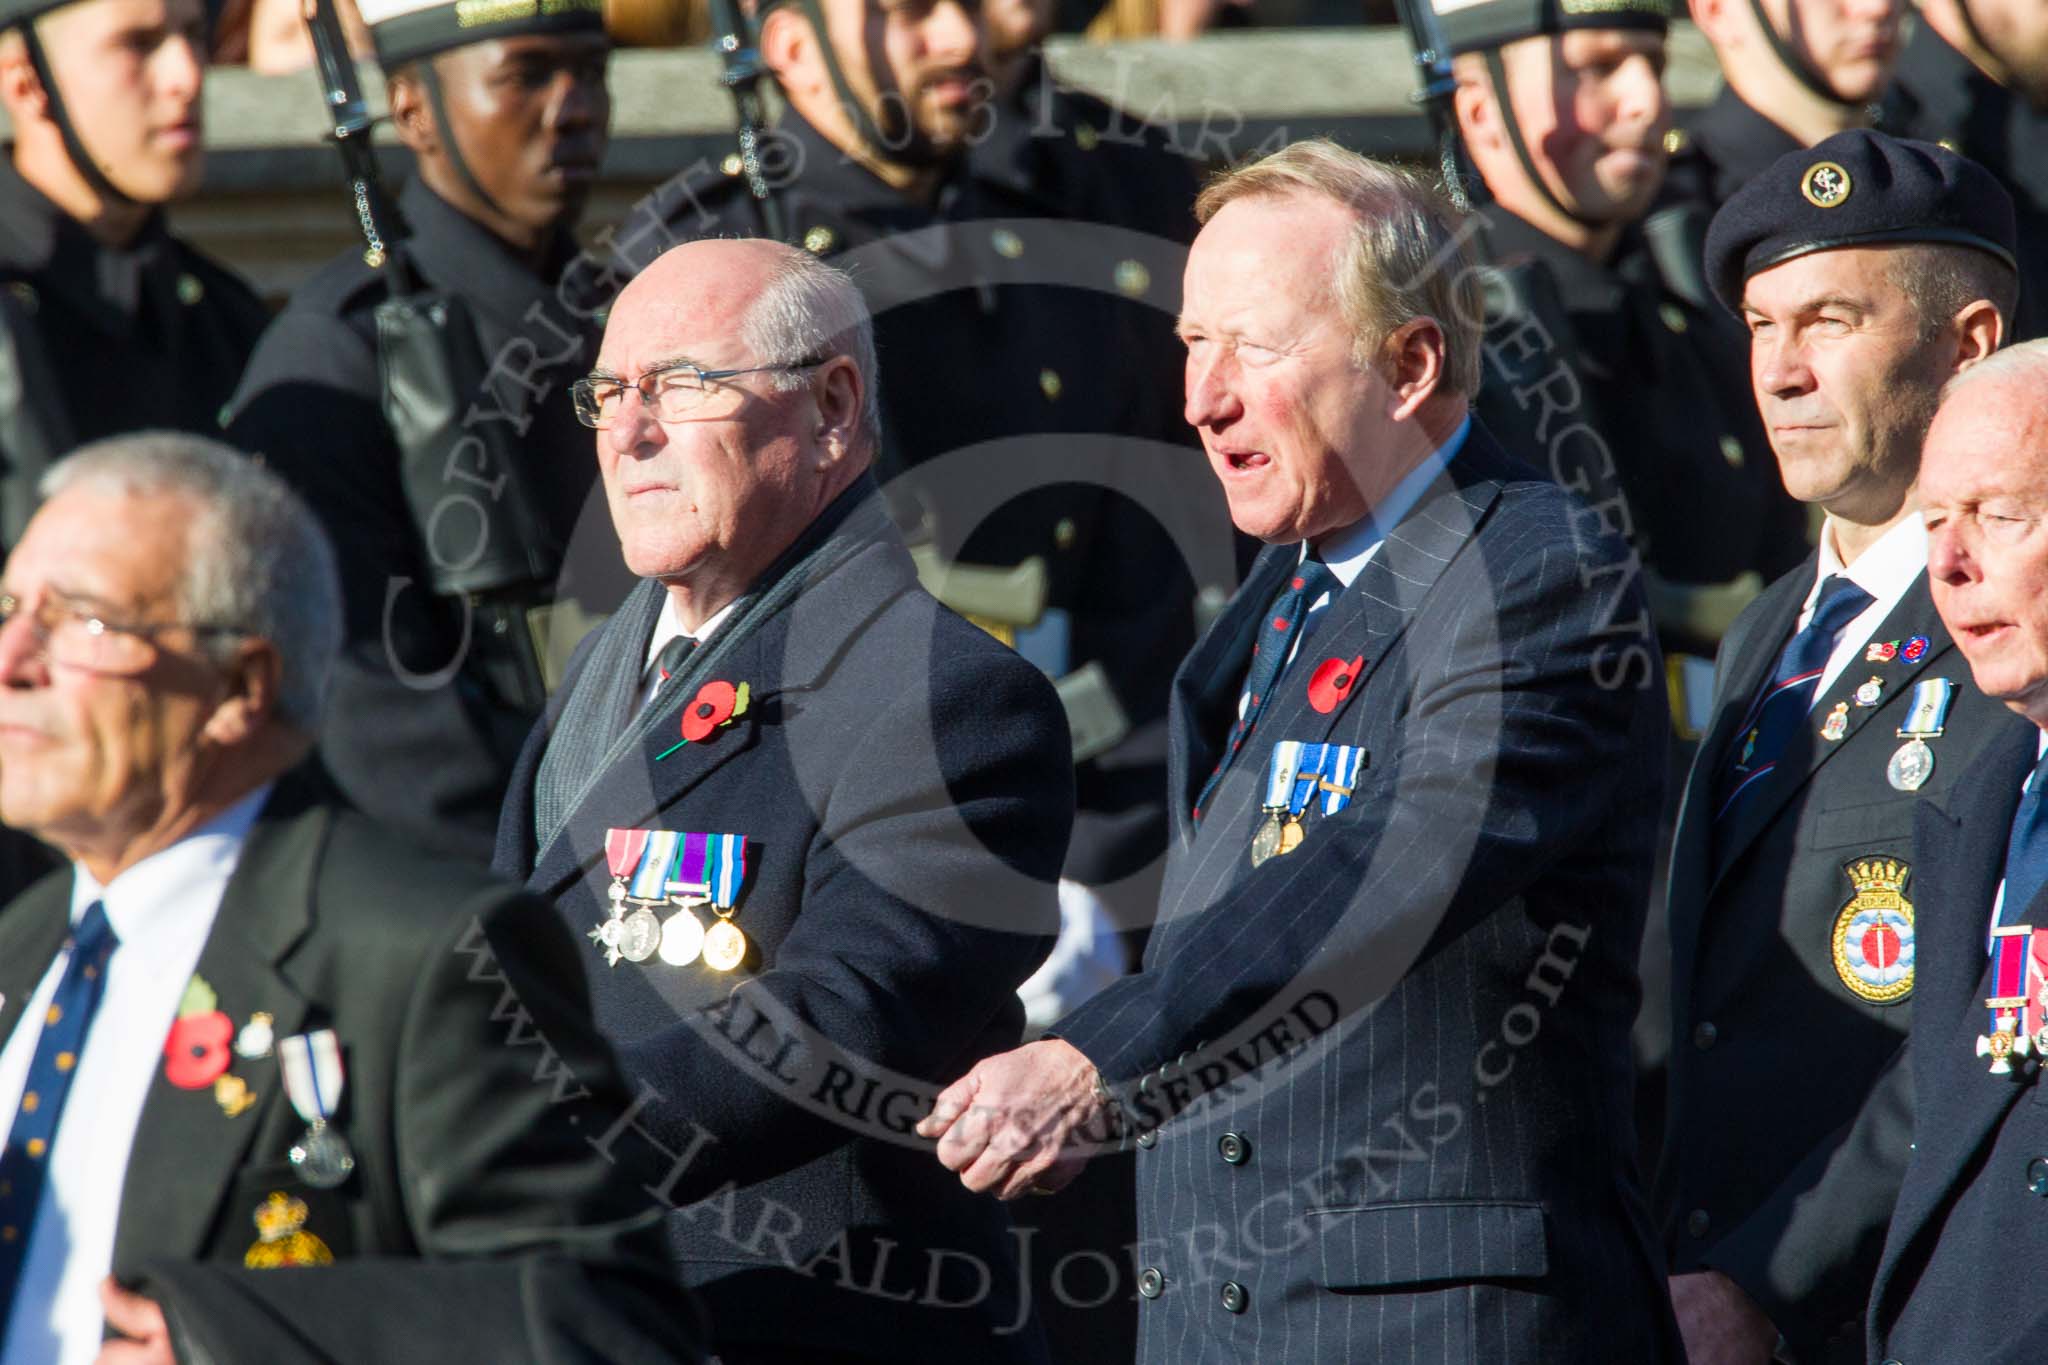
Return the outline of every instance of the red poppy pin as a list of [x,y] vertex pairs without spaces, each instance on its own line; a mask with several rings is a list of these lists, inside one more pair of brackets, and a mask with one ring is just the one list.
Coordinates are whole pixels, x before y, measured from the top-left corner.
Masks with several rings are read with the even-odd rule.
[[1329,714],[1349,695],[1362,671],[1364,660],[1362,655],[1348,660],[1330,657],[1317,666],[1308,684],[1308,699],[1313,709],[1322,714]]
[[195,974],[181,999],[179,1016],[170,1029],[164,1047],[166,1080],[182,1089],[208,1088],[227,1071],[235,1028],[229,1016],[218,1009],[217,995],[203,979]]
[[729,725],[746,713],[750,700],[750,687],[745,681],[738,684],[715,680],[704,684],[693,699],[682,709],[680,726],[681,740],[656,756],[657,760],[665,758],[686,744],[705,741],[719,729]]

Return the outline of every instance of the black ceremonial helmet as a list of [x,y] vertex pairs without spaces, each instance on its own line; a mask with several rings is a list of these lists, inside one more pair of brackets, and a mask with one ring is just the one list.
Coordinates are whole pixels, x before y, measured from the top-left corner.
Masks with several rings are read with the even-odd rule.
[[1625,29],[1667,34],[1670,24],[1672,0],[1409,0],[1432,5],[1443,43],[1451,56],[1475,53],[1482,56],[1495,89],[1507,137],[1526,175],[1550,206],[1569,219],[1595,227],[1603,224],[1561,204],[1534,163],[1508,94],[1508,79],[1499,51],[1504,45],[1527,37],[1554,35],[1577,29]]
[[427,0],[358,0],[359,13],[370,31],[380,65],[387,74],[414,62],[453,168],[478,201],[502,213],[468,166],[447,119],[442,89],[430,58],[453,48],[502,37],[604,32],[603,0]]

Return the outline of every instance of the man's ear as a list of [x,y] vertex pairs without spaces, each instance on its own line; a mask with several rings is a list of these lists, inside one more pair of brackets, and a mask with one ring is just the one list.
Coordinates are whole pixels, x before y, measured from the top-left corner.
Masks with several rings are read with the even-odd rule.
[[817,438],[821,446],[835,452],[834,459],[853,447],[861,422],[865,401],[865,386],[861,375],[851,359],[841,354],[824,364],[815,392],[818,413]]
[[1447,363],[1447,340],[1441,325],[1433,317],[1421,316],[1409,320],[1391,332],[1383,349],[1391,392],[1388,415],[1395,420],[1405,420],[1443,386]]
[[241,745],[266,728],[275,718],[284,662],[272,642],[251,638],[241,641],[224,669],[225,693],[204,726],[204,735],[213,743],[225,747]]
[[11,29],[0,34],[0,109],[5,109],[17,131],[26,123],[38,122],[47,117],[48,98],[29,58],[25,40],[19,31]]
[[1688,0],[1688,5],[1694,24],[1717,46],[1729,37],[1729,0]]
[[440,134],[422,76],[421,65],[434,59],[429,57],[404,65],[387,79],[387,101],[392,125],[400,140],[416,156],[438,155],[440,151]]
[[1454,58],[1453,69],[1456,80],[1453,96],[1453,111],[1462,139],[1469,144],[1475,140],[1494,141],[1499,137],[1500,120],[1496,92],[1482,62],[1470,53]]
[[1996,306],[1987,299],[1978,299],[1965,306],[1956,316],[1953,325],[1957,339],[1957,353],[1951,374],[1958,373],[1987,358],[1997,350],[2005,338],[2006,326]]
[[793,79],[801,84],[814,60],[815,45],[820,40],[814,32],[808,17],[789,4],[780,4],[770,11],[759,27],[758,49],[763,63],[781,84],[788,87]]

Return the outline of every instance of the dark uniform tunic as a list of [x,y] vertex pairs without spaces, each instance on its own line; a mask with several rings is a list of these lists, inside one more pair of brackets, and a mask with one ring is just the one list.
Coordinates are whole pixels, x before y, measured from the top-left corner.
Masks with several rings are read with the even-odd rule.
[[[152,214],[134,240],[122,247],[106,246],[19,175],[5,146],[0,146],[0,284],[10,293],[10,315],[26,322],[52,387],[25,392],[23,401],[39,405],[39,422],[56,437],[56,449],[148,427],[218,435],[220,413],[269,315],[245,282],[169,233],[161,213]],[[19,530],[31,507],[0,508],[8,526]],[[0,449],[13,468],[18,454]]]
[[[1724,630],[1764,586],[1800,561],[1807,551],[1805,510],[1785,493],[1751,394],[1740,339],[1716,304],[1697,306],[1666,285],[1640,231],[1625,232],[1610,261],[1596,263],[1498,206],[1488,206],[1487,251],[1516,301],[1516,316],[1496,317],[1489,327],[1479,413],[1504,444],[1585,497],[1608,527],[1628,536],[1640,559],[1671,700],[1674,728],[1665,832],[1675,818],[1676,797],[1711,703],[1712,663]],[[1640,964],[1644,1001],[1636,1031],[1640,1157],[1651,1170],[1661,1143],[1670,973],[1660,866]],[[1599,444],[1571,432],[1580,421],[1599,434]],[[1569,366],[1577,387],[1556,377],[1559,362]],[[1547,336],[1551,345],[1532,349],[1531,336]],[[1648,659],[1627,680],[1643,682]]]
[[1942,144],[1990,169],[2013,195],[2022,285],[2012,341],[2048,336],[2048,111],[1990,78],[1924,21],[1915,24],[1887,98],[1885,126],[1899,135]]
[[[1098,661],[1132,729],[1125,741],[1076,770],[1081,810],[1066,875],[1102,887],[1146,871],[1164,848],[1164,716],[1171,673],[1193,640],[1192,581],[1179,541],[1201,582],[1229,581],[1233,549],[1225,508],[1181,418],[1177,360],[1164,359],[1161,319],[1175,316],[1184,250],[1180,242],[1106,224],[1119,221],[1099,178],[1063,163],[1066,185],[1054,199],[1018,161],[992,155],[953,170],[931,204],[915,203],[848,158],[792,111],[770,136],[799,170],[777,196],[790,239],[850,270],[875,317],[884,431],[877,472],[914,541],[925,534],[946,561],[997,568],[1041,562],[1049,573],[1047,622],[1019,636],[1019,650],[1057,677]],[[761,227],[742,180],[734,175],[672,180],[641,206],[618,235],[619,249],[639,268],[676,240],[758,233]]]
[[[1716,317],[1665,288],[1639,234],[1626,233],[1609,261],[1596,263],[1499,207],[1488,207],[1487,255],[1512,276],[1535,269],[1547,274],[1567,329],[1546,362],[1533,358],[1517,369],[1539,381],[1560,360],[1569,365],[1583,390],[1583,418],[1603,437],[1628,506],[1626,525],[1619,511],[1604,514],[1611,525],[1628,533],[1654,582],[1651,599],[1665,652],[1711,657],[1727,624],[1760,588],[1799,562],[1807,551],[1805,510],[1785,494],[1751,394],[1746,367]],[[1543,429],[1544,395],[1510,392],[1501,367],[1525,348],[1503,344],[1508,324],[1490,329],[1488,382],[1481,409],[1491,431],[1531,463],[1570,483],[1586,446],[1552,446],[1570,418],[1558,412]]]
[[1768,168],[1779,157],[1800,147],[1800,141],[1744,101],[1731,87],[1724,85],[1715,100],[1683,127],[1660,200],[1665,203],[1685,201],[1705,204],[1710,214],[1744,184]]
[[[357,250],[328,264],[297,292],[259,347],[233,405],[229,439],[265,460],[307,498],[337,544],[347,612],[347,644],[334,683],[322,748],[323,763],[349,800],[428,847],[486,861],[490,857],[503,790],[519,749],[538,712],[485,681],[491,651],[512,645],[455,600],[433,594],[427,545],[401,482],[400,451],[385,413],[375,310],[390,294],[390,267],[371,269]],[[414,180],[401,194],[398,206],[411,231],[402,248],[412,288],[458,296],[467,304],[488,370],[468,416],[473,423],[510,423],[515,466],[508,471],[542,515],[549,552],[568,560],[561,580],[534,589],[537,602],[555,591],[598,611],[622,597],[627,581],[596,481],[592,434],[575,420],[566,385],[587,372],[595,356],[595,307],[554,287],[575,247],[565,233],[540,274],[486,230]],[[442,554],[455,555],[470,533],[463,508],[450,506]]]

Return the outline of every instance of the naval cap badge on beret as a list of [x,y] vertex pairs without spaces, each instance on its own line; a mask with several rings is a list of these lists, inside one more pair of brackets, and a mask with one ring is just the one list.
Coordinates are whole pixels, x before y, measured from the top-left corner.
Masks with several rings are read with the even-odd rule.
[[1427,0],[1434,8],[1446,44],[1453,55],[1492,48],[1521,38],[1582,28],[1627,28],[1666,32],[1672,14],[1672,0]]
[[1958,245],[1984,251],[2013,267],[2016,229],[2012,197],[1987,169],[1936,144],[1895,138],[1867,128],[1839,133],[1812,147],[1786,154],[1730,197],[1711,222],[1704,247],[1707,279],[1724,306],[1739,314],[1744,285],[1752,275],[1808,253],[1852,247],[1920,243]]
[[387,71],[405,63],[466,44],[507,36],[604,30],[603,0],[452,0],[357,0],[361,16],[370,29],[380,62]]

